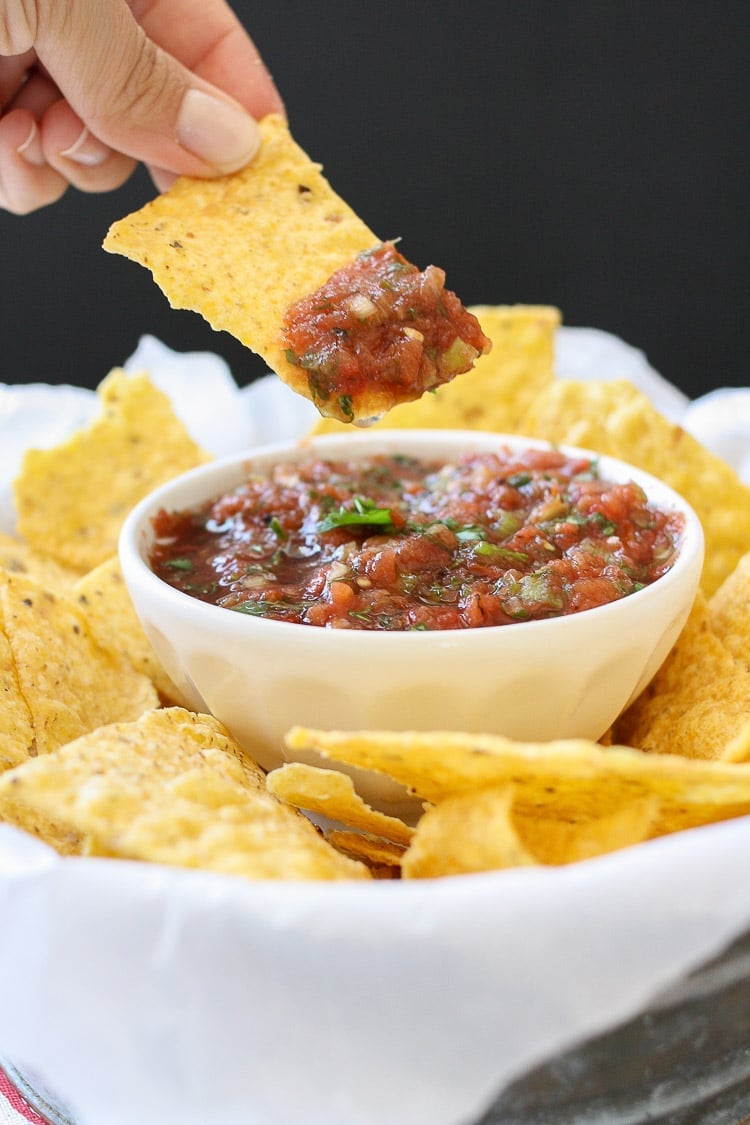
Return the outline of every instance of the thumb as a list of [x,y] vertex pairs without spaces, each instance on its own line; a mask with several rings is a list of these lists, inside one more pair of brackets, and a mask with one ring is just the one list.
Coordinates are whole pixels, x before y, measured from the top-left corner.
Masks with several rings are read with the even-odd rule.
[[67,101],[92,132],[107,145],[138,160],[177,174],[207,176],[235,171],[249,162],[256,153],[260,138],[256,122],[244,108],[220,90],[195,75],[147,36],[124,0],[48,0],[37,5],[38,22],[35,51]]

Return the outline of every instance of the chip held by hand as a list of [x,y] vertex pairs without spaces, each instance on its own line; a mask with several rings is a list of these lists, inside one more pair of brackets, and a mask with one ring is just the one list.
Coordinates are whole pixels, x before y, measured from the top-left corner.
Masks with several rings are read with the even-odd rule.
[[284,382],[313,402],[321,414],[344,422],[369,423],[400,402],[411,401],[469,369],[491,346],[477,319],[445,285],[444,271],[432,265],[421,271],[402,256],[392,241],[381,241],[334,191],[313,162],[292,139],[283,118],[271,114],[260,122],[262,141],[258,157],[241,172],[215,180],[179,178],[168,192],[111,226],[103,247],[146,265],[173,307],[197,311],[217,330],[226,330],[262,357]]

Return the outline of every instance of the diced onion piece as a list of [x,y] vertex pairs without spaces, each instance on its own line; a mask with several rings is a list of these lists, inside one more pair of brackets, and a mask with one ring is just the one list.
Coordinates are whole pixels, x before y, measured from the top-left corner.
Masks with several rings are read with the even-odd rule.
[[462,371],[470,367],[479,354],[476,349],[459,337],[458,336],[443,354],[442,363],[444,372]]
[[360,321],[364,321],[374,316],[377,312],[377,308],[373,302],[363,294],[355,293],[348,301],[349,307],[351,311]]

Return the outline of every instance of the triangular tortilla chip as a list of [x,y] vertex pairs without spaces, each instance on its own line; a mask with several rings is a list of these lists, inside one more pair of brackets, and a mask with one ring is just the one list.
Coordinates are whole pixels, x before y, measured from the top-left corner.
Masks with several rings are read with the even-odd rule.
[[116,551],[118,535],[124,519],[134,504],[158,485],[209,459],[207,454],[192,440],[165,394],[154,386],[147,374],[127,375],[122,369],[114,369],[98,387],[102,412],[87,426],[53,449],[27,451],[13,486],[20,534],[36,549],[81,574],[102,563]]
[[711,628],[732,654],[738,660],[750,671],[750,550],[741,559],[710,600],[709,605]]
[[37,551],[18,538],[0,533],[0,567],[12,573],[26,575],[49,589],[64,593],[70,593],[78,575],[75,571],[61,565],[48,556]]
[[138,670],[151,679],[164,703],[184,705],[185,700],[164,669],[142,627],[124,581],[118,557],[114,556],[79,579],[70,594],[83,613],[95,640],[103,647],[117,650]]
[[705,598],[699,593],[686,625],[668,657],[649,685],[614,724],[613,738],[651,753],[682,755],[691,758],[724,758],[729,745],[750,722],[750,669],[736,658],[713,629],[711,613]]
[[31,716],[36,753],[45,754],[105,723],[135,719],[145,711],[158,705],[158,696],[151,682],[118,653],[97,645],[79,608],[67,598],[47,590],[26,577],[0,572],[0,627],[7,638],[21,694]]
[[147,712],[138,722],[108,725],[73,741],[55,753],[26,763],[0,777],[0,807],[10,819],[26,809],[49,818],[60,832],[67,830],[86,840],[88,853],[184,866],[261,879],[367,879],[370,874],[363,865],[342,856],[326,842],[307,818],[266,792],[261,769],[247,759],[223,726],[211,717],[174,708]]

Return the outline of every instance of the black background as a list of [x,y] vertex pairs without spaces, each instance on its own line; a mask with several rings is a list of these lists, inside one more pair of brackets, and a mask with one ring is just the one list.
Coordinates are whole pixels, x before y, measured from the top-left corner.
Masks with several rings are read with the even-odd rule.
[[[539,2],[343,2],[236,0],[235,9],[255,39],[285,99],[293,134],[310,155],[321,162],[331,183],[382,238],[402,237],[402,252],[422,267],[433,262],[446,269],[448,284],[468,303],[553,303],[562,310],[566,324],[606,328],[642,349],[661,373],[694,397],[720,385],[746,385],[746,310],[748,294],[747,4],[727,1],[662,0]],[[124,188],[100,197],[69,191],[62,201],[28,217],[0,214],[0,379],[6,382],[41,381],[93,385],[133,351],[141,334],[152,333],[177,350],[207,349],[224,355],[241,384],[263,372],[260,361],[225,334],[216,334],[195,314],[171,310],[145,270],[99,249],[109,224],[154,195],[149,178],[141,169]]]

